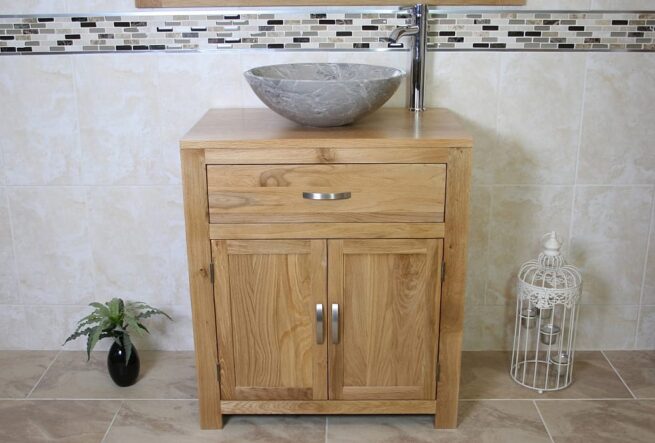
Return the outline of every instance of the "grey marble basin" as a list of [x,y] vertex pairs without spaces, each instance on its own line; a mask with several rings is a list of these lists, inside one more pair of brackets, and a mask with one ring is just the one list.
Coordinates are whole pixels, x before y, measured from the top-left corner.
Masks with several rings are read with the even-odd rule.
[[319,127],[339,126],[349,124],[381,107],[396,91],[406,73],[396,68],[361,64],[339,63],[299,63],[265,66],[254,68],[244,73],[246,79],[255,93],[270,109],[287,118],[303,125]]

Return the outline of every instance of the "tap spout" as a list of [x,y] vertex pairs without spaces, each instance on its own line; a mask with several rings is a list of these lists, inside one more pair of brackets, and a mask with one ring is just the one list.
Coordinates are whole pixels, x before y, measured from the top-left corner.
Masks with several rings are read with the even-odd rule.
[[419,26],[415,25],[408,25],[406,26],[400,26],[394,29],[391,33],[386,40],[390,42],[395,43],[404,36],[409,36],[418,35],[420,31]]

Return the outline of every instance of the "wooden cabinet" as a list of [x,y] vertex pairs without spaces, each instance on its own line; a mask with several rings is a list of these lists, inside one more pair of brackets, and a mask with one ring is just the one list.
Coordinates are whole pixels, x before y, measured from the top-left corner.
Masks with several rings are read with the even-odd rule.
[[356,125],[340,128],[303,128],[263,109],[210,111],[181,141],[188,252],[201,419],[203,428],[221,428],[223,414],[336,414],[405,413],[435,414],[437,428],[456,427],[463,310],[471,140],[448,110],[431,110],[415,115],[403,109],[382,109]]

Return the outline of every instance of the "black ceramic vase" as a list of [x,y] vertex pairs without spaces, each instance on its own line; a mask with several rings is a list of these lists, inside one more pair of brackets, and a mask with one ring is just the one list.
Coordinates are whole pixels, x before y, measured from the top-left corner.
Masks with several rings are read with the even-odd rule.
[[133,345],[129,361],[126,363],[126,353],[125,348],[114,341],[109,351],[107,359],[107,365],[109,373],[112,379],[118,386],[125,387],[133,385],[136,382],[139,375],[140,367],[140,360],[136,349]]

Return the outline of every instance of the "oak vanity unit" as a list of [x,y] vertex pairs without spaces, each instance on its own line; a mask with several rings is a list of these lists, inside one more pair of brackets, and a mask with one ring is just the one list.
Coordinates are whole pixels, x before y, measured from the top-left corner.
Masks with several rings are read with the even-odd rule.
[[266,109],[229,109],[209,111],[181,142],[187,240],[201,419],[202,428],[222,428],[222,414],[435,414],[437,428],[456,428],[465,283],[466,243],[472,139],[448,110],[432,109],[416,114],[403,109],[384,108],[351,126],[319,129],[298,126]]

